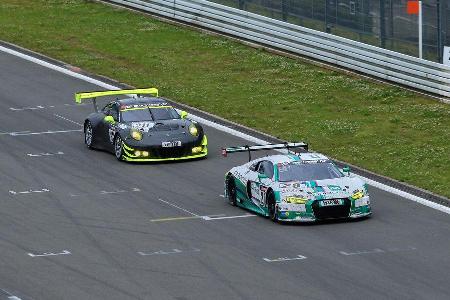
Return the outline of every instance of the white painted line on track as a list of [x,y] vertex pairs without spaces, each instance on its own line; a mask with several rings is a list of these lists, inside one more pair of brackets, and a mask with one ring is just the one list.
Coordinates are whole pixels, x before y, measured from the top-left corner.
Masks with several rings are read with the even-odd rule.
[[54,116],[55,116],[62,119],[77,125],[82,126],[83,126],[83,125],[75,121],[69,119],[65,117],[61,116],[57,114],[54,114]]
[[66,255],[70,255],[71,253],[71,252],[67,250],[63,250],[62,252],[58,253],[54,253],[48,252],[40,254],[26,253],[31,257],[42,257],[53,256]]
[[88,104],[84,103],[81,103],[79,104],[70,104],[54,105],[46,106],[38,105],[34,107],[20,107],[18,108],[10,107],[9,110],[14,111],[27,111],[40,110],[65,106],[63,107],[72,106],[84,106]]
[[10,194],[15,195],[26,194],[37,193],[41,193],[50,192],[50,190],[45,188],[44,188],[40,190],[33,190],[18,192],[11,190],[9,192]]
[[68,194],[72,197],[77,197],[89,195],[104,195],[117,194],[130,193],[134,192],[138,192],[142,191],[140,189],[135,187],[130,190],[119,190],[107,191],[103,190],[99,192],[95,193],[91,193],[75,194]]
[[339,251],[339,253],[345,256],[359,255],[372,254],[376,254],[393,252],[408,251],[413,251],[418,249],[414,247],[409,247],[407,248],[397,248],[383,249],[377,248],[369,250],[355,251],[353,252]]
[[200,252],[200,249],[195,248],[193,249],[186,250],[172,249],[168,251],[161,250],[159,251],[149,253],[141,252],[137,252],[139,255],[144,256],[163,255],[177,254],[181,253],[194,252]]
[[24,131],[20,132],[16,132],[0,133],[0,135],[19,136],[39,135],[48,134],[68,133],[75,132],[80,132],[83,130],[81,129],[74,129],[72,130],[65,130],[53,131],[37,132]]
[[52,153],[42,153],[34,154],[28,153],[27,156],[34,157],[50,156],[63,155],[65,154],[63,152],[59,151],[60,152]]
[[203,216],[202,219],[206,221],[220,220],[229,219],[243,218],[252,217],[256,217],[256,215],[252,214],[244,214],[244,215],[226,216],[217,217],[207,216]]
[[162,199],[157,199],[160,201],[166,204],[176,208],[185,212],[193,216],[200,218],[203,218],[200,215],[193,213],[181,207],[169,202]]
[[16,296],[4,289],[0,289],[0,291],[7,295],[9,297],[6,299],[13,300],[20,300],[22,299]]
[[281,257],[273,259],[263,258],[263,260],[270,263],[273,262],[283,262],[287,261],[302,260],[306,259],[308,258],[302,255],[298,255],[296,256],[291,258],[287,257]]
[[[15,50],[0,46],[0,51],[7,53],[42,66],[67,75],[104,88],[112,90],[119,90],[119,87],[112,85],[90,77],[44,61],[26,54],[21,53]],[[398,195],[409,200],[411,200],[421,204],[448,214],[450,214],[450,208],[411,194],[378,182],[369,179],[361,176],[358,176],[369,184],[387,192]],[[190,114],[190,118],[203,124],[229,134],[255,143],[262,144],[268,143],[266,141],[227,127],[194,115]]]

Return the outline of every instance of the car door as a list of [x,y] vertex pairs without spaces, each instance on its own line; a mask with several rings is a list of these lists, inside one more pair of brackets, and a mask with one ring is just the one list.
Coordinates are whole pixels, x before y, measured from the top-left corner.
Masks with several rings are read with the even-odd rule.
[[[113,102],[105,106],[102,111],[104,117],[103,118],[99,125],[99,131],[98,129],[99,139],[104,149],[109,151],[113,151],[114,137],[117,131],[117,126],[119,122],[119,114],[118,107],[117,103]],[[115,122],[108,122],[103,119],[107,116],[112,116]]]
[[253,167],[253,172],[249,172],[249,178],[250,176],[249,184],[250,184],[248,193],[251,197],[252,202],[256,205],[260,207],[266,207],[267,205],[266,197],[269,186],[273,183],[274,168],[273,163],[267,160],[263,160],[256,163]]

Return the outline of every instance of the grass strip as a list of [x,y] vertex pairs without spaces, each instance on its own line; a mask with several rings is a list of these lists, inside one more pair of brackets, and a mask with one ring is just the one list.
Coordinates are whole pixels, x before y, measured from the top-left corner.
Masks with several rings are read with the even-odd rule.
[[221,37],[212,36],[195,30],[161,22],[144,15],[86,0],[2,0],[0,4],[0,39],[25,47],[82,68],[90,72],[107,76],[138,87],[157,86],[164,96],[287,140],[307,140],[314,149],[330,156],[445,196],[450,198],[450,106],[397,87],[382,85],[369,80],[318,67],[301,61],[268,53]]

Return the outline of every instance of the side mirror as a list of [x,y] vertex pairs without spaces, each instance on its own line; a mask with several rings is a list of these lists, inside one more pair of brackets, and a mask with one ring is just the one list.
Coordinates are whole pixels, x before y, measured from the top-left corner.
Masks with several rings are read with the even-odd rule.
[[186,119],[188,115],[189,114],[185,111],[181,111],[180,115],[181,117],[181,119]]
[[350,167],[346,166],[341,170],[345,173],[347,173],[348,177],[350,174]]
[[115,121],[113,117],[108,115],[109,116],[105,116],[104,118],[104,121],[107,123],[114,124],[115,122]]
[[261,182],[262,179],[267,179],[268,178],[266,174],[258,173],[258,178]]

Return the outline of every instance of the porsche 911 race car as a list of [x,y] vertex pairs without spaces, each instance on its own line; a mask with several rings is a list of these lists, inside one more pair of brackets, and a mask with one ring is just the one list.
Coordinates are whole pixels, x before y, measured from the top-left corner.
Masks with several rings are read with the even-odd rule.
[[[371,210],[370,201],[367,186],[361,179],[351,176],[349,168],[345,167],[342,171],[328,158],[322,154],[306,152],[298,153],[290,150],[300,147],[307,151],[308,145],[304,143],[288,143],[284,144],[273,144],[253,146],[233,147],[221,150],[225,157],[228,153],[243,152],[249,152],[249,162],[231,169],[225,176],[225,196],[232,205],[242,207],[269,218],[274,221],[287,221],[310,222],[329,219],[360,218],[370,216]],[[277,149],[288,149],[286,154],[273,155],[251,160],[251,151]]]
[[[91,149],[102,149],[113,153],[118,160],[140,162],[157,161],[180,160],[207,157],[207,138],[201,126],[194,121],[187,118],[187,113],[183,111],[179,114],[168,102],[158,96],[158,90],[154,88],[147,89],[123,90],[78,93],[74,95],[77,103],[81,103],[82,99],[93,99],[95,111],[86,118],[84,125],[85,144]],[[99,111],[96,102],[97,97],[116,95],[129,95],[136,94],[135,98],[119,99],[109,102],[104,108]],[[145,94],[150,94],[152,97],[141,97]]]

